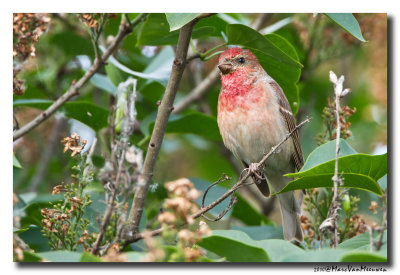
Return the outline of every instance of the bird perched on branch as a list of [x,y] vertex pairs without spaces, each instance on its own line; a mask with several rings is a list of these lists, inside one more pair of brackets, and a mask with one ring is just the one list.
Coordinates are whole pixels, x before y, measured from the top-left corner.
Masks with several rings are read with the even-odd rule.
[[[225,146],[246,166],[251,168],[252,164],[260,162],[262,158],[290,132],[295,129],[296,125],[288,100],[277,82],[268,75],[259,63],[256,57],[250,50],[233,47],[220,54],[218,67],[221,72],[222,85],[218,102],[218,124]],[[268,197],[271,191],[276,192],[280,191],[291,179],[282,175],[300,170],[304,163],[304,161],[297,129],[289,139],[285,142],[265,161],[261,172],[254,171],[252,177],[258,188],[264,196]],[[284,237],[287,240],[294,240],[303,241],[303,234],[299,219],[300,207],[293,191],[277,195],[280,203],[282,217]]]

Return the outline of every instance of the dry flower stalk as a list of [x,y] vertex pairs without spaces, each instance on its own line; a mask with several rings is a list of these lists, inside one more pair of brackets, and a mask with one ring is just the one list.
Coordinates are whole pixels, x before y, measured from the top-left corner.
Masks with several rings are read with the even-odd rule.
[[72,152],[71,157],[75,156],[76,154],[80,154],[87,142],[86,140],[82,139],[80,139],[80,137],[77,133],[73,133],[70,137],[66,137],[62,140],[61,141],[64,145],[64,153],[69,150]]

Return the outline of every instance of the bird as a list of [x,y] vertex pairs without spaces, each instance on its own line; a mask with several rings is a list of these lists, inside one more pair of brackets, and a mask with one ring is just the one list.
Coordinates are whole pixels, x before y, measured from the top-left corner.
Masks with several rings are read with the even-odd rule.
[[[217,67],[220,71],[221,81],[221,88],[218,99],[217,122],[224,144],[246,168],[253,167],[257,163],[276,145],[284,139],[286,135],[297,127],[288,101],[283,91],[279,85],[263,68],[256,57],[250,50],[237,47],[230,47],[220,54]],[[252,173],[253,180],[260,191],[265,197],[269,197],[271,191],[278,192],[293,179],[282,175],[300,170],[304,163],[298,130],[296,129],[288,140],[283,143],[265,162],[261,170],[261,174]],[[303,233],[299,217],[301,213],[300,204],[293,191],[277,194],[281,211],[284,239],[290,241],[296,240],[302,243]]]

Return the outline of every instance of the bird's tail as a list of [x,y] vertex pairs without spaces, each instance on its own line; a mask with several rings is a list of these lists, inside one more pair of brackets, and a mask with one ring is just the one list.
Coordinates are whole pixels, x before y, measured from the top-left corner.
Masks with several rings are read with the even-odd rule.
[[[282,218],[283,230],[285,240],[291,241],[295,239],[302,243],[303,239],[303,234],[299,218],[299,216],[301,213],[301,209],[293,191],[289,191],[281,194],[277,194],[280,204]],[[276,177],[268,177],[269,182],[274,190],[274,192],[280,191],[287,183],[291,181],[291,178],[286,177],[279,175],[274,176]]]
[[303,234],[299,218],[300,210],[293,191],[288,193],[279,194],[278,196],[280,203],[282,218],[283,231],[285,240],[291,241],[295,239],[302,243],[303,239]]

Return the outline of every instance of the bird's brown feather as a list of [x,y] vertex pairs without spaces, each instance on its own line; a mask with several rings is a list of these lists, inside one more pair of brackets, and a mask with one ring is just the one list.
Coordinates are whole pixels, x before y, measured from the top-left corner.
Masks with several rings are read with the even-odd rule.
[[[296,127],[295,119],[291,111],[291,108],[287,99],[278,83],[272,80],[269,84],[273,89],[278,98],[280,108],[280,112],[282,115],[286,124],[287,128],[289,132],[293,131]],[[300,139],[298,129],[292,135],[292,139],[294,147],[294,152],[292,156],[293,161],[298,171],[302,168],[304,164],[304,160],[302,151],[300,143]]]

